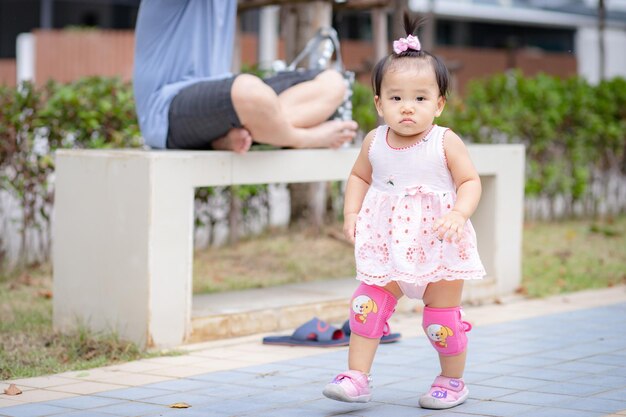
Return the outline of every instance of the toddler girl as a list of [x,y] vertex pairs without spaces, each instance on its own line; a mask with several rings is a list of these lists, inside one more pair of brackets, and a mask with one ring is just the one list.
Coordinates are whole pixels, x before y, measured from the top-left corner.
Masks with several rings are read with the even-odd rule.
[[449,80],[447,68],[437,57],[423,50],[416,35],[417,22],[404,15],[404,24],[407,36],[392,43],[394,52],[375,65],[372,76],[376,110],[386,123],[367,134],[348,180],[344,208],[344,233],[355,245],[357,279],[361,281],[352,298],[350,317],[351,333],[348,370],[338,375],[323,391],[325,396],[339,401],[366,402],[371,399],[370,370],[380,338],[388,332],[387,322],[401,296],[424,299],[423,327],[434,349],[438,352],[441,370],[427,393],[418,402],[423,408],[443,409],[457,406],[468,398],[468,390],[462,378],[465,366],[467,339],[465,334],[472,326],[461,319],[461,297],[464,280],[483,278],[485,272],[477,251],[475,232],[469,220],[476,208],[481,194],[481,183],[467,150],[460,138],[450,129],[432,124],[444,109]]

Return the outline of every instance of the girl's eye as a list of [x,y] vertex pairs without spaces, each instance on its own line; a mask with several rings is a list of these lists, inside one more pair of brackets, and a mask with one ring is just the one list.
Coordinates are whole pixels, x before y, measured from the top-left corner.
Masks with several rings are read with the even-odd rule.
[[401,100],[399,96],[394,96],[390,98],[392,99],[390,100],[395,101],[399,101]]
[[426,99],[423,97],[418,97],[415,99],[419,102],[423,101]]

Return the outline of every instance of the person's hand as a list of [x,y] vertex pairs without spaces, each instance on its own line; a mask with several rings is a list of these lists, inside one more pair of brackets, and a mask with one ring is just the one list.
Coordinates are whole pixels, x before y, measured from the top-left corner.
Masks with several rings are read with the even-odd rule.
[[436,233],[439,240],[445,240],[449,242],[455,241],[457,244],[461,239],[467,218],[458,211],[453,210],[448,213],[437,220],[433,226],[433,229]]
[[353,245],[355,242],[355,231],[358,214],[354,213],[349,214],[345,215],[343,229],[344,235]]

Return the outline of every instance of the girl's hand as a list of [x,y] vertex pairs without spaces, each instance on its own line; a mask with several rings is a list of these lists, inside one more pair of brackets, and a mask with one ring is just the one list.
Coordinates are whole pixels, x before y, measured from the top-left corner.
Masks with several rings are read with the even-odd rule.
[[349,240],[353,245],[355,242],[355,230],[358,214],[354,213],[345,215],[344,221],[343,230],[346,239]]
[[464,215],[457,211],[453,210],[448,213],[436,221],[432,228],[437,234],[438,238],[442,240],[446,239],[449,243],[453,240],[457,243],[461,240],[463,232],[467,219]]

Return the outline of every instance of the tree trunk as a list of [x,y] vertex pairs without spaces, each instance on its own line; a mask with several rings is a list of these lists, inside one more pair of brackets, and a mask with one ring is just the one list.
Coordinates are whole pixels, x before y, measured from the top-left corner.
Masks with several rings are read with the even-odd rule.
[[[285,18],[285,32],[287,60],[289,63],[301,51],[319,28],[325,26],[331,26],[332,4],[327,1],[314,1],[307,3],[284,6]],[[288,188],[290,192],[291,207],[289,227],[295,228],[309,228],[319,234],[323,225],[325,210],[325,200],[326,188],[324,183],[308,183],[306,184],[289,184]],[[305,61],[303,65],[308,65]]]
[[598,43],[599,65],[599,83],[605,79],[605,31],[606,9],[604,0],[599,0],[598,7],[598,37],[599,45]]

